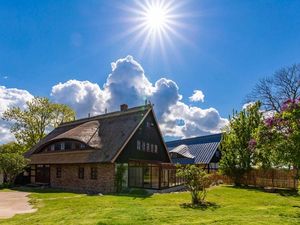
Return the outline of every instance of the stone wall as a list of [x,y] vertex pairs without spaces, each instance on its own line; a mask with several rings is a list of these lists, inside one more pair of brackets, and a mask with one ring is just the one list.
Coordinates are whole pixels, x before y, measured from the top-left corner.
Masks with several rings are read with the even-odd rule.
[[[87,192],[94,192],[107,193],[114,192],[114,188],[115,164],[111,163],[104,164],[74,164],[70,165],[66,164],[60,165],[50,165],[50,183],[51,187],[82,191]],[[97,179],[91,179],[91,167],[97,168]],[[79,167],[84,167],[84,179],[79,179],[78,174]],[[57,178],[57,167],[61,167],[61,178]]]

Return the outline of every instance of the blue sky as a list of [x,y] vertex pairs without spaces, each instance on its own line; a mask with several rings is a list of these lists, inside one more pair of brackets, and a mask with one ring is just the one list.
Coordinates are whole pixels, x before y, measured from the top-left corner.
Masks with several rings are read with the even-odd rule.
[[[127,0],[93,1],[27,1],[0,0],[0,86],[25,90],[34,95],[49,96],[52,87],[60,82],[64,83],[72,79],[81,81],[85,80],[99,84],[101,89],[112,71],[111,63],[130,55],[143,67],[145,74],[150,82],[154,83],[162,77],[172,80],[178,85],[182,101],[189,105],[205,108],[214,107],[224,119],[231,113],[233,108],[238,109],[242,107],[245,96],[259,79],[274,72],[281,67],[300,62],[300,1],[295,0],[283,1],[268,0],[263,1],[205,0],[189,0],[180,5],[174,1],[179,6],[174,11],[179,17],[174,20],[181,23],[181,27],[174,28],[182,38],[170,34],[173,46],[165,44],[164,49],[165,53],[164,58],[157,42],[154,47],[146,46],[145,52],[141,53],[141,47],[144,37],[134,41],[137,31],[128,36],[123,34],[137,24],[127,20],[133,16],[133,12],[127,9],[139,9],[137,2]],[[205,96],[204,102],[189,102],[189,96],[193,95],[193,90],[201,90]]]

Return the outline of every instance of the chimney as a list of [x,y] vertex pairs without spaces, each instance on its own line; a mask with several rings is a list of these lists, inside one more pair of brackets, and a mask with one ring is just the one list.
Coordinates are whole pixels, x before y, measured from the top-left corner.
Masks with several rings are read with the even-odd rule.
[[120,111],[122,112],[128,110],[128,105],[127,104],[123,104],[121,105],[120,106]]

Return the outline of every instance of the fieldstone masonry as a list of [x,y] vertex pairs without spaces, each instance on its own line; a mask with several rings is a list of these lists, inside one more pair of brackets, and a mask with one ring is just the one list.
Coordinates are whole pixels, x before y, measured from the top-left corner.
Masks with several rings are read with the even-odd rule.
[[[58,188],[62,188],[71,190],[75,190],[87,192],[94,192],[107,193],[114,192],[115,164],[111,163],[101,164],[74,164],[70,165],[66,164],[60,165],[50,165],[50,181],[51,187]],[[97,168],[97,179],[91,179],[91,168],[93,167]],[[84,179],[79,179],[78,175],[79,167],[84,167]],[[56,171],[57,167],[61,167],[61,178],[57,178]]]

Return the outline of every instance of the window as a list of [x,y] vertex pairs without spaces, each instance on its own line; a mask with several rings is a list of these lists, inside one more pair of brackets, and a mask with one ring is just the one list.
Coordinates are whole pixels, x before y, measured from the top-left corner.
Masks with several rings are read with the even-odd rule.
[[148,142],[146,145],[146,151],[149,152],[150,150],[150,144]]
[[91,179],[97,179],[97,168],[96,167],[92,167],[91,170]]
[[55,150],[61,150],[61,143],[56,143],[55,146]]
[[81,143],[80,145],[80,149],[85,149],[85,144]]
[[137,140],[137,150],[141,150],[141,141],[139,140]]
[[72,143],[70,142],[65,142],[64,150],[65,148],[65,150],[69,150],[72,149]]
[[154,152],[157,153],[158,153],[158,146],[156,145],[154,145]]
[[61,142],[61,150],[64,150],[65,148],[65,143],[63,142]]
[[145,151],[145,142],[142,142],[142,151]]
[[78,172],[78,178],[80,179],[84,179],[84,168],[83,167],[79,167]]
[[54,151],[55,149],[55,145],[53,143],[50,148],[51,151]]
[[61,178],[62,174],[62,170],[61,167],[56,167],[56,178]]
[[155,145],[151,144],[151,152],[154,152],[154,146]]

